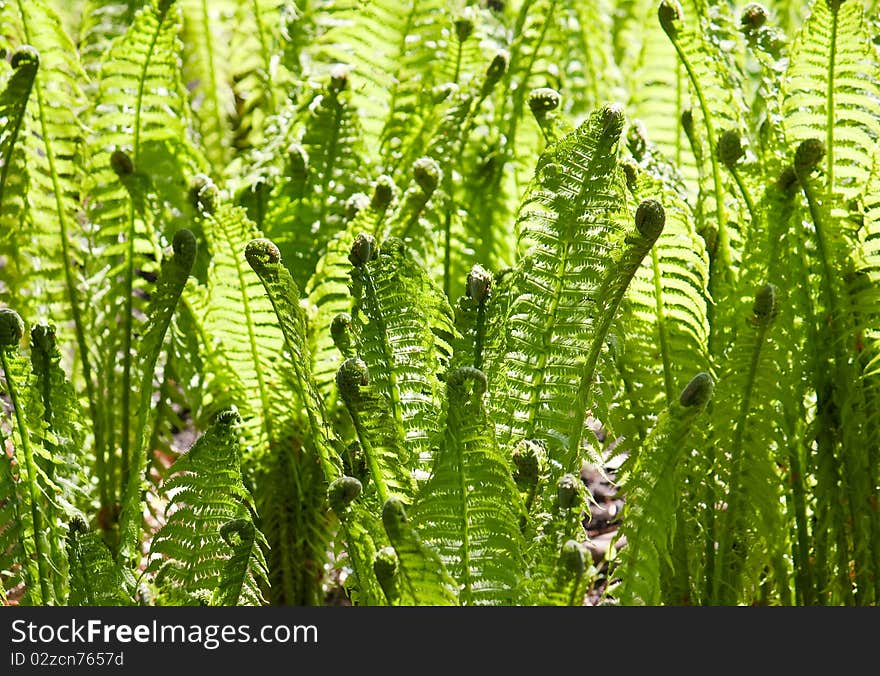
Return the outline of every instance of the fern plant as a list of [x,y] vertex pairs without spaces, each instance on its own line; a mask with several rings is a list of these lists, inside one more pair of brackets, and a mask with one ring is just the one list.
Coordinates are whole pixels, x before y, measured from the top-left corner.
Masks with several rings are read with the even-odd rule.
[[[324,605],[497,605],[674,604],[875,605],[880,601],[880,247],[880,24],[870,0],[778,0],[769,6],[690,0],[451,2],[104,0],[0,2],[0,329],[0,598],[9,605]],[[625,504],[613,543],[604,550],[587,535],[596,501],[580,475],[585,468],[617,483]]]

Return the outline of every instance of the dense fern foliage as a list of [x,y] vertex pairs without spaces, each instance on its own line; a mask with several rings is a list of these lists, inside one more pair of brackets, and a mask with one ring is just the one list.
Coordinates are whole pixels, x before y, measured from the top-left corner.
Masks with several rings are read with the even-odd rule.
[[[874,0],[777,0],[768,6],[713,0],[320,0],[0,0],[0,542],[0,599],[14,605],[324,605],[580,605],[589,604],[877,605],[880,601],[880,9]],[[585,528],[597,503],[580,476],[587,468],[617,482],[625,502],[614,542],[599,549]]]

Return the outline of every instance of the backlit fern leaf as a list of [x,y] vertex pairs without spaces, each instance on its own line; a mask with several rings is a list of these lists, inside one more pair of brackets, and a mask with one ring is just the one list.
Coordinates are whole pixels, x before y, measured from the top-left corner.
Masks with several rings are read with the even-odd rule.
[[873,155],[880,136],[880,120],[876,112],[880,94],[880,67],[876,50],[871,47],[871,36],[866,26],[861,3],[835,0],[814,0],[811,12],[791,50],[789,67],[784,76],[782,108],[786,138],[793,145],[811,138],[820,138],[825,142],[826,154],[824,166],[827,193],[849,199],[863,193],[873,165]]
[[242,209],[220,202],[214,214],[205,214],[206,232],[210,232],[211,262],[208,271],[208,294],[206,306],[202,306],[194,296],[197,312],[201,312],[213,381],[208,387],[218,392],[225,392],[241,412],[246,432],[245,457],[257,452],[257,457],[268,450],[268,445],[285,433],[285,427],[290,416],[289,401],[282,400],[282,386],[288,374],[283,362],[285,343],[274,311],[257,274],[249,267],[244,254],[246,245],[260,234]]
[[189,95],[201,140],[201,146],[208,159],[214,175],[222,175],[232,155],[232,131],[231,119],[235,112],[235,104],[232,79],[230,72],[234,62],[231,40],[236,10],[241,3],[231,0],[186,0],[181,2],[183,21],[183,42],[185,46],[184,74],[189,85]]
[[462,367],[447,375],[447,414],[445,428],[431,478],[426,483],[412,512],[414,525],[425,541],[439,553],[450,573],[460,583],[459,600],[462,605],[512,605],[516,603],[519,584],[524,571],[521,536],[517,527],[522,512],[517,489],[512,480],[511,467],[496,444],[494,428],[486,414],[484,401],[486,381],[484,373],[471,367]]
[[138,9],[145,5],[147,0],[86,0],[82,9],[82,20],[80,25],[78,46],[84,71],[91,77],[96,77],[100,69],[103,56],[115,39],[124,34],[133,20]]
[[[20,250],[19,233],[26,232],[28,174],[24,167],[25,157],[21,148],[20,137],[29,99],[39,65],[39,55],[31,48],[22,46],[13,58],[14,72],[7,81],[0,100],[0,120],[4,121],[0,135],[0,210],[0,251],[6,255],[6,276],[11,279],[25,280],[30,264],[29,257]],[[16,285],[1,284],[0,297],[5,298],[10,306],[21,307],[25,301]]]
[[342,229],[348,201],[351,196],[365,188],[364,156],[358,119],[351,105],[350,81],[346,76],[338,74],[330,78],[327,86],[308,92],[282,137],[288,145],[278,150],[283,162],[265,207],[263,231],[278,245],[299,288],[303,288],[314,269],[319,256],[330,237]]
[[393,4],[385,0],[371,0],[365,3],[349,0],[328,6],[317,21],[328,28],[311,50],[311,57],[315,64],[344,64],[350,68],[352,81],[357,83],[353,96],[353,103],[370,138],[380,138],[385,121],[389,119],[395,98],[405,86],[407,67],[412,68],[416,64],[422,65],[417,71],[422,77],[426,66],[430,66],[432,61],[431,44],[441,40],[440,30],[443,5],[436,0],[409,0],[404,3]]
[[64,318],[72,318],[83,368],[88,374],[89,366],[85,352],[81,300],[81,282],[78,271],[81,258],[77,205],[79,197],[77,153],[82,137],[82,127],[76,112],[83,106],[81,84],[84,79],[75,48],[64,31],[57,15],[41,0],[18,1],[4,5],[3,12],[12,12],[17,45],[31,45],[39,55],[40,67],[34,82],[22,137],[28,186],[26,227],[19,237],[19,250],[40,261],[39,269],[31,268],[23,279],[21,287],[40,300],[33,309],[36,319],[56,322],[67,337],[68,325]]
[[[512,297],[504,332],[507,336],[504,357],[489,370],[497,380],[489,385],[497,395],[493,411],[500,426],[502,447],[511,447],[520,437],[546,440],[550,457],[561,461],[569,442],[569,430],[579,412],[571,409],[582,375],[582,362],[593,340],[603,340],[593,334],[598,318],[592,313],[605,299],[599,298],[609,265],[622,248],[627,213],[623,182],[615,159],[624,116],[618,107],[603,107],[578,129],[548,149],[541,158],[533,182],[522,203],[517,220],[519,260],[512,284]],[[575,433],[578,443],[583,430]]]
[[[204,594],[218,602],[234,596],[241,603],[262,604],[266,573],[262,550],[265,540],[258,530],[254,536],[254,543],[244,547],[244,537],[235,545],[231,543],[229,521],[241,520],[253,526],[253,499],[243,484],[240,466],[241,453],[239,444],[240,418],[235,411],[225,411],[185,455],[181,456],[171,468],[172,476],[162,484],[162,491],[170,497],[167,520],[153,539],[150,551],[150,569],[156,572],[156,582],[166,601],[173,604],[194,605]],[[235,525],[240,535],[248,527]],[[232,575],[233,569],[238,569],[239,575]]]
[[627,408],[635,434],[631,434],[619,424],[614,428],[617,433],[630,438],[643,438],[651,426],[651,417],[670,403],[683,384],[684,369],[693,364],[708,370],[708,340],[707,303],[708,261],[703,241],[695,232],[693,214],[687,203],[681,179],[650,149],[642,157],[638,177],[631,186],[636,200],[657,196],[663,202],[666,216],[664,229],[650,255],[638,270],[628,291],[625,304],[623,353],[619,361],[626,386],[626,395],[631,403]]
[[352,286],[355,302],[352,313],[353,324],[359,347],[358,352],[369,371],[374,388],[387,401],[395,432],[404,444],[408,457],[417,463],[425,463],[430,454],[429,435],[436,427],[440,412],[439,382],[436,375],[442,371],[450,352],[448,341],[454,332],[451,309],[445,298],[423,270],[415,264],[402,242],[392,238],[384,241],[376,259],[359,259],[352,271]]
[[423,542],[407,515],[404,503],[398,497],[391,497],[384,503],[382,511],[382,521],[391,544],[395,551],[399,562],[397,573],[402,605],[434,606],[439,605],[458,605],[457,585],[446,569],[440,556],[433,548]]
[[662,561],[669,558],[672,535],[677,527],[675,515],[678,498],[675,487],[679,484],[678,469],[686,452],[688,434],[713,394],[713,380],[707,373],[700,373],[682,390],[679,400],[672,402],[662,414],[637,454],[631,457],[621,482],[627,497],[625,520],[621,532],[627,537],[627,545],[622,551],[621,566],[626,572],[622,588],[617,592],[622,602],[656,605],[660,602],[660,574]]
[[131,574],[125,575],[122,569],[115,560],[99,532],[89,531],[84,523],[76,519],[71,522],[67,539],[67,552],[70,568],[70,593],[65,604],[72,606],[117,606],[132,605],[134,580]]

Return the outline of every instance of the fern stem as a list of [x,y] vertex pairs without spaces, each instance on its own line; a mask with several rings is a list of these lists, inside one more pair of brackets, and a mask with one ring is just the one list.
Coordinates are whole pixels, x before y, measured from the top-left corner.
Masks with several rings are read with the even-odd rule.
[[826,138],[825,142],[826,154],[826,161],[827,199],[832,203],[834,192],[834,132],[836,123],[835,116],[835,77],[839,6],[843,0],[828,0],[827,5],[832,16],[831,35],[829,49],[828,74],[826,89]]
[[401,441],[405,441],[403,414],[399,386],[396,373],[393,367],[394,361],[394,351],[388,340],[388,334],[386,322],[379,302],[373,278],[366,265],[362,269],[366,299],[373,311],[371,319],[376,321],[383,359],[388,368],[385,374],[388,380],[387,394],[390,402],[395,426],[401,435]]
[[477,315],[475,325],[474,356],[473,367],[482,370],[484,342],[485,338],[486,308],[486,300],[482,299],[477,308]]
[[461,470],[458,472],[460,501],[457,515],[460,519],[461,529],[461,555],[463,586],[460,596],[460,600],[463,606],[471,602],[472,594],[471,560],[470,514],[468,497],[469,493],[464,469],[466,461],[463,443],[454,443],[458,466]]
[[583,601],[578,599],[578,594],[584,574],[583,571],[578,571],[572,584],[571,592],[570,592],[567,605],[570,606],[579,606],[583,605]]
[[[50,141],[53,137],[47,127],[42,88],[39,84],[40,73],[36,73],[33,85],[37,100],[38,116],[45,154],[52,182],[59,227],[66,289],[75,331],[77,346],[82,368],[91,417],[94,422],[93,432],[96,447],[102,447],[97,403],[85,335],[83,320],[73,273],[76,266],[70,252],[68,225],[62,198],[64,191],[59,182],[58,175],[55,165],[55,153]],[[32,39],[25,9],[21,0],[17,0],[26,42],[32,45]]]
[[798,449],[792,444],[789,448],[788,459],[790,469],[789,484],[795,517],[796,538],[793,543],[793,547],[796,590],[798,600],[805,605],[814,605],[816,601],[814,594],[813,567],[809,554],[809,537],[807,526],[806,504],[801,465]]
[[21,408],[17,391],[17,387],[12,377],[8,362],[6,349],[0,348],[0,363],[6,376],[8,394],[11,402],[15,417],[17,429],[25,461],[28,476],[27,483],[31,514],[34,526],[34,531],[33,535],[39,575],[39,583],[41,598],[37,600],[36,605],[46,605],[52,603],[52,596],[49,587],[51,575],[47,569],[49,558],[47,554],[43,549],[43,538],[46,534],[39,505],[39,494],[37,488],[37,469],[33,453],[30,444],[28,427]]
[[275,89],[272,85],[271,72],[271,55],[262,18],[259,4],[259,0],[252,0],[251,5],[259,39],[263,70],[264,88],[264,95],[266,95],[269,101],[269,111],[274,113],[277,109],[277,102]]
[[[718,254],[720,258],[721,269],[720,274],[726,278],[730,271],[731,260],[729,239],[727,233],[727,222],[724,204],[724,194],[719,163],[715,153],[710,152],[710,162],[712,167],[718,226]],[[684,66],[699,102],[708,138],[710,150],[716,148],[716,136],[710,111],[698,79],[689,61],[677,39],[669,37],[681,61]]]
[[730,171],[745,202],[750,216],[750,222],[754,228],[754,224],[758,223],[758,213],[753,198],[743,182],[739,171],[731,166]]
[[[121,469],[120,486],[124,488],[128,483],[130,467],[131,417],[131,379],[133,328],[133,301],[135,244],[136,230],[136,211],[133,196],[129,200],[129,221],[124,290],[125,295],[123,323],[123,364],[121,414]],[[136,169],[139,164],[139,159],[142,109],[148,71],[168,11],[159,13],[155,31],[151,37],[147,53],[140,73],[134,113],[132,161]]]
[[674,388],[671,358],[669,348],[665,314],[664,309],[662,285],[662,274],[660,268],[659,256],[656,247],[652,247],[651,253],[652,257],[652,267],[654,279],[654,288],[658,335],[663,365],[663,375],[667,407],[674,401]]
[[750,411],[753,391],[764,345],[770,325],[770,321],[764,321],[758,325],[745,382],[744,390],[737,418],[734,423],[734,434],[731,446],[728,450],[731,468],[728,484],[727,508],[724,513],[720,530],[716,561],[713,573],[711,604],[731,605],[734,601],[737,590],[734,582],[739,569],[730,558],[736,555],[730,549],[742,535],[739,528],[740,506],[745,489],[741,486],[744,460],[743,447],[744,434]]

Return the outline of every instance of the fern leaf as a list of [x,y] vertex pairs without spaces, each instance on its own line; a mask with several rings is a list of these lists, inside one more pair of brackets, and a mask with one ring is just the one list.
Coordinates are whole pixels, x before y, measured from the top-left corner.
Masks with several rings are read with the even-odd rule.
[[[42,447],[44,424],[39,399],[28,397],[28,372],[26,360],[17,353],[24,329],[22,319],[13,311],[5,308],[0,311],[0,365],[3,371],[6,392],[11,402],[15,436],[14,453],[19,474],[18,482],[19,486],[13,499],[17,502],[17,518],[13,522],[22,538],[22,552],[25,558],[19,562],[26,574],[28,600],[35,605],[52,605],[62,601],[63,595],[59,597],[58,592],[63,589],[62,574],[67,562],[59,561],[57,567],[53,566],[57,533],[56,506],[51,500],[56,488],[44,470],[44,464],[53,458]],[[9,491],[8,484],[4,490]]]
[[226,606],[256,606],[263,605],[263,600],[260,594],[260,585],[267,577],[266,565],[253,522],[248,519],[234,519],[222,525],[219,530],[220,535],[226,544],[233,549],[233,554],[225,564],[211,605]]
[[624,314],[623,353],[619,361],[630,404],[627,421],[617,421],[615,431],[625,437],[643,439],[652,425],[651,418],[673,401],[675,392],[683,385],[684,369],[693,364],[708,370],[708,320],[707,313],[708,259],[703,241],[694,230],[694,216],[688,205],[681,180],[654,152],[646,151],[637,170],[637,177],[631,185],[637,200],[659,196],[665,208],[665,226],[650,254],[637,272],[627,292]]
[[387,239],[377,254],[367,239],[359,238],[352,247],[351,260],[355,264],[351,274],[355,301],[352,313],[353,323],[359,346],[359,353],[371,375],[375,388],[388,402],[396,434],[403,442],[408,455],[417,463],[426,461],[430,451],[428,444],[429,431],[434,429],[440,412],[437,373],[441,372],[450,352],[448,340],[454,333],[451,308],[441,292],[415,263],[399,240]]
[[[27,173],[22,166],[25,160],[18,140],[23,127],[29,98],[31,94],[39,65],[39,56],[31,47],[21,47],[12,58],[14,72],[7,82],[0,99],[0,119],[5,121],[0,132],[0,161],[3,165],[0,174],[0,250],[7,254],[6,273],[10,279],[24,279],[28,269],[26,255],[19,251],[18,234],[26,230]],[[5,284],[1,291],[8,296],[9,305],[17,305],[25,299],[16,298],[17,284],[8,289]]]
[[140,378],[138,393],[137,409],[131,443],[132,463],[124,485],[124,498],[120,528],[121,533],[120,552],[122,560],[133,558],[138,551],[143,507],[141,494],[145,471],[148,464],[146,443],[153,408],[151,402],[154,390],[153,382],[156,366],[168,328],[192,268],[196,255],[196,241],[190,230],[181,230],[175,235],[172,256],[163,261],[157,285],[152,297],[143,337],[138,347]]
[[133,577],[124,575],[119,565],[114,559],[100,533],[88,531],[84,522],[75,520],[71,522],[67,539],[68,557],[70,565],[70,593],[66,603],[71,606],[117,606],[132,605]]
[[262,587],[265,583],[265,569],[261,549],[265,539],[256,530],[255,543],[245,547],[230,544],[231,528],[240,534],[247,528],[239,523],[234,526],[227,525],[240,519],[252,525],[253,502],[250,494],[242,483],[239,440],[241,418],[233,409],[219,414],[215,422],[186,454],[180,457],[171,468],[173,475],[161,485],[164,493],[173,496],[167,509],[168,519],[151,542],[149,570],[156,573],[156,583],[171,604],[190,605],[205,594],[224,601],[234,595],[240,600],[262,603]]
[[257,273],[278,318],[278,322],[284,337],[286,350],[295,378],[295,392],[304,409],[308,424],[307,438],[313,440],[315,451],[323,469],[325,481],[329,484],[339,476],[341,468],[333,446],[330,424],[316,385],[311,374],[310,355],[306,344],[307,334],[307,321],[302,308],[297,304],[300,294],[287,268],[283,265],[279,249],[271,241],[258,239],[248,243],[245,252],[245,256],[252,269]]
[[[730,408],[738,410],[735,420],[719,443],[729,456],[727,507],[718,531],[719,543],[714,571],[712,604],[730,605],[736,602],[736,590],[740,588],[739,579],[748,550],[749,529],[773,532],[772,525],[779,506],[778,481],[774,481],[772,460],[766,439],[772,439],[772,432],[765,429],[766,421],[771,420],[774,398],[772,371],[767,367],[772,355],[772,323],[779,310],[778,288],[768,283],[760,289],[755,298],[751,320],[754,330],[740,338],[741,342],[730,355],[728,376],[722,379],[716,395],[717,411],[729,419]],[[725,430],[724,423],[716,423],[715,430]],[[762,528],[755,523],[760,520]]]
[[363,122],[366,133],[370,138],[380,138],[385,121],[390,117],[393,99],[399,88],[394,84],[405,81],[406,65],[422,73],[435,56],[430,47],[440,40],[442,4],[436,0],[406,2],[402,5],[393,5],[382,0],[375,0],[366,5],[355,2],[340,2],[320,22],[330,27],[313,48],[312,57],[316,64],[344,64],[350,68],[352,79],[358,82],[353,102]]
[[627,572],[620,594],[622,602],[635,602],[647,605],[657,605],[660,599],[660,562],[669,556],[669,544],[675,527],[674,520],[677,502],[676,490],[678,475],[676,470],[685,452],[689,432],[712,396],[713,380],[707,373],[700,373],[682,391],[678,401],[674,401],[660,417],[637,455],[633,456],[625,477],[622,481],[627,497],[626,510],[622,530],[627,540],[621,564]]
[[516,594],[524,568],[521,538],[517,526],[521,512],[518,492],[513,482],[510,467],[497,446],[493,428],[487,416],[484,401],[486,381],[482,371],[465,367],[451,372],[447,377],[448,408],[445,430],[432,475],[422,490],[422,496],[413,509],[413,522],[425,542],[439,553],[451,575],[460,583],[459,600],[462,605],[511,605],[517,602]]
[[335,74],[324,87],[307,93],[284,139],[288,145],[279,152],[287,161],[267,200],[262,227],[266,234],[279,246],[298,287],[304,288],[327,241],[343,227],[349,197],[365,189],[364,168],[366,157],[362,145],[362,135],[356,112],[352,109],[350,83],[345,74]]
[[268,451],[268,444],[282,435],[289,418],[289,401],[282,401],[280,385],[287,382],[287,368],[282,359],[286,339],[277,324],[277,317],[257,274],[250,269],[244,256],[247,243],[261,235],[246,216],[243,209],[219,202],[214,213],[205,213],[205,231],[210,234],[209,246],[212,255],[208,273],[208,295],[205,305],[196,301],[197,312],[202,313],[206,344],[211,352],[209,360],[214,382],[209,386],[218,397],[224,391],[225,397],[241,411],[246,431],[248,454],[255,452],[259,456]]
[[822,138],[827,149],[823,169],[827,193],[848,200],[863,192],[873,165],[873,157],[880,133],[880,120],[876,113],[877,100],[880,96],[880,64],[865,22],[862,4],[857,2],[839,2],[835,0],[816,0],[791,50],[789,67],[783,79],[783,106],[785,135],[792,146],[816,136]]
[[230,70],[234,62],[231,39],[236,11],[240,3],[233,0],[212,1],[202,0],[185,0],[181,5],[183,20],[183,39],[185,47],[185,71],[187,81],[191,83],[190,98],[201,138],[201,145],[215,175],[222,175],[232,155],[232,126],[230,122],[235,110],[235,103]]
[[600,295],[607,273],[622,247],[627,216],[623,182],[616,164],[617,146],[623,123],[622,111],[615,107],[603,107],[577,130],[546,151],[539,162],[534,181],[522,203],[517,221],[519,259],[511,293],[511,300],[503,333],[507,335],[503,360],[489,372],[503,373],[503,380],[489,385],[498,395],[494,411],[500,426],[502,447],[510,447],[521,438],[546,440],[550,457],[561,463],[570,445],[579,446],[583,430],[575,430],[575,439],[568,438],[573,420],[584,412],[573,410],[573,395],[580,385],[585,355],[594,341],[602,341],[602,335],[592,334],[601,317],[595,312],[604,300]]
[[423,542],[408,518],[403,502],[398,497],[391,497],[385,502],[382,512],[382,522],[399,561],[398,572],[401,600],[403,605],[457,605],[456,583],[447,571],[441,558],[435,550]]
[[84,71],[91,77],[97,76],[100,70],[102,59],[114,40],[124,34],[134,19],[137,11],[145,4],[146,0],[86,0],[82,12],[82,19],[79,31],[79,49]]

